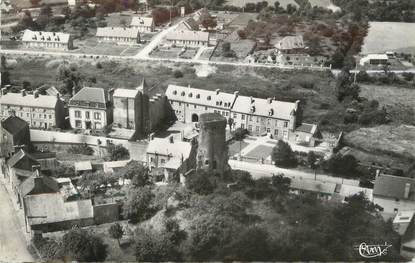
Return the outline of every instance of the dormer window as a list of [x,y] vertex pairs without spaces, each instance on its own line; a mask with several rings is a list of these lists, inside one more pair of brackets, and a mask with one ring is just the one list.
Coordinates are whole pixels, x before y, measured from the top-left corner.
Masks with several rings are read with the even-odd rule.
[[185,96],[185,92],[183,91],[181,94],[181,96]]
[[197,94],[196,97],[198,100],[200,98],[200,94]]
[[175,89],[173,92],[173,95],[177,95],[177,91]]
[[211,100],[211,96],[207,96],[207,100],[210,101]]
[[190,93],[188,95],[190,98],[194,96],[192,95],[194,94]]
[[271,108],[269,111],[269,116],[273,116],[274,114],[274,109]]
[[251,108],[251,112],[255,112],[256,108],[257,107],[253,106]]

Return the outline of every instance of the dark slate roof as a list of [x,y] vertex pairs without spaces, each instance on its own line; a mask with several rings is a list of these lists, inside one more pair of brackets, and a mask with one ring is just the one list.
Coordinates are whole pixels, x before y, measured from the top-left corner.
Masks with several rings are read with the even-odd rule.
[[20,186],[20,188],[22,196],[40,194],[51,193],[55,193],[59,192],[59,186],[56,180],[51,177],[41,175],[40,176],[38,171],[34,171],[32,176],[25,180]]
[[204,122],[208,122],[225,121],[226,124],[226,118],[221,115],[217,113],[204,113],[200,115],[200,119],[199,121],[203,123]]
[[11,134],[15,135],[16,134],[17,134],[22,130],[28,127],[28,123],[22,119],[18,117],[14,116],[9,116],[9,117],[1,122],[1,126],[7,131]]
[[[32,161],[33,165],[37,165],[39,164],[37,160],[29,154],[23,150],[21,149],[12,156],[10,158],[7,163],[8,163],[9,166],[12,167],[16,166],[22,159],[27,158],[31,161]],[[31,169],[31,167],[28,167],[28,169]]]
[[405,199],[404,192],[405,194],[405,187],[407,183],[410,185],[410,190],[408,200],[415,200],[415,179],[411,178],[403,177],[388,175],[379,175],[375,180],[374,186],[373,195],[381,196],[391,198]]
[[306,124],[305,123],[301,124],[298,128],[297,126],[296,131],[304,132],[307,133],[311,133],[313,129],[314,125],[312,124]]

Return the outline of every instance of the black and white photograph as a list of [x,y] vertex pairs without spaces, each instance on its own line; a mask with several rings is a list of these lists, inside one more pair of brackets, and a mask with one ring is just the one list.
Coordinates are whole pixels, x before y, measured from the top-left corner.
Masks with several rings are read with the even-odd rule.
[[415,262],[415,0],[0,0],[0,76],[0,263],[48,262]]

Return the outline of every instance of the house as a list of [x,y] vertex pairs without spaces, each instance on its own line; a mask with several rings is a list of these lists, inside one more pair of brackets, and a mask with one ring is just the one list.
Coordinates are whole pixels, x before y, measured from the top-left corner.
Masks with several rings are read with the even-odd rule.
[[199,29],[199,24],[191,17],[190,17],[183,20],[177,25],[176,30],[182,31],[186,30],[193,31],[198,31]]
[[30,128],[50,129],[51,128],[61,128],[64,126],[65,116],[64,104],[59,95],[55,96],[41,95],[36,91],[29,95],[24,89],[19,93],[8,93],[2,92],[3,94],[0,98],[0,118],[4,119],[11,115],[19,117],[27,122]]
[[398,212],[393,220],[393,227],[395,231],[399,234],[401,238],[400,247],[400,253],[402,257],[409,260],[415,258],[415,233],[414,218],[415,210],[407,210]]
[[70,99],[68,104],[69,112],[70,123],[72,128],[81,129],[95,129],[99,130],[112,123],[112,106],[110,101],[108,98],[108,94],[105,89],[94,87],[84,87]]
[[290,187],[291,191],[292,192],[296,194],[313,193],[317,194],[319,198],[327,200],[331,200],[336,191],[336,189],[337,185],[335,183],[318,181],[306,179],[300,179],[292,178],[291,181]]
[[153,17],[133,17],[130,25],[131,27],[138,28],[139,32],[142,33],[154,32],[155,26],[154,22]]
[[361,66],[370,65],[387,65],[388,63],[389,58],[387,54],[368,54],[368,55],[360,59],[359,63]]
[[166,37],[167,42],[172,45],[178,46],[199,47],[205,46],[209,46],[209,32],[196,31],[184,30],[174,30],[176,31],[169,32]]
[[78,5],[79,5],[87,2],[84,0],[67,0],[67,3],[69,7],[73,8]]
[[303,143],[307,144],[309,146],[313,147],[315,146],[317,141],[322,139],[322,135],[318,129],[318,125],[314,124],[312,124],[302,123],[301,125],[295,128],[295,141],[300,144]]
[[16,151],[15,146],[26,147],[27,150],[31,147],[30,134],[29,126],[27,122],[20,118],[15,116],[10,116],[1,121],[0,128],[0,157],[11,157],[14,153]]
[[114,127],[135,130],[138,136],[145,136],[154,131],[161,125],[162,125],[168,111],[167,107],[168,105],[166,96],[159,94],[152,96],[148,95],[148,85],[143,78],[142,84],[135,89],[129,89],[119,88],[115,90],[112,96],[114,108],[113,110],[114,114]]
[[73,40],[71,35],[66,33],[58,32],[31,31],[27,29],[23,32],[22,43],[25,48],[36,48],[49,49],[64,50],[68,50],[73,49]]
[[299,36],[287,36],[283,38],[274,45],[275,48],[277,53],[287,54],[300,53],[304,52],[305,47],[304,43],[303,38],[300,34]]
[[112,42],[122,44],[136,44],[140,43],[140,33],[138,28],[136,27],[99,27],[97,28],[96,37],[97,37],[99,42]]
[[76,174],[78,174],[88,172],[92,172],[93,170],[92,166],[91,161],[79,161],[74,163],[74,169]]
[[192,148],[192,144],[189,142],[185,142],[180,139],[182,138],[176,138],[171,134],[168,138],[155,138],[149,142],[148,147],[146,151],[146,159],[147,165],[151,170],[159,168],[163,170],[164,180],[167,181],[181,168],[185,171],[187,170],[185,166],[184,168],[181,166],[185,165],[190,155]]
[[297,139],[302,142],[309,138],[311,146],[315,142],[314,137],[317,133],[318,129],[314,126],[304,126],[296,131],[297,127],[301,127],[301,109],[298,101],[294,102],[289,102],[279,101],[272,98],[265,99],[242,96],[237,92],[232,94],[223,92],[219,90],[212,91],[174,85],[169,85],[166,91],[166,95],[179,121],[187,123],[192,122],[198,122],[200,114],[209,112],[218,113],[228,119],[232,119],[232,127],[246,129],[253,135],[259,136],[260,135],[269,134],[275,138],[293,141]]
[[404,210],[415,210],[415,179],[411,178],[382,174],[377,176],[374,183],[373,196],[373,203],[383,208],[383,212],[387,215],[392,215]]

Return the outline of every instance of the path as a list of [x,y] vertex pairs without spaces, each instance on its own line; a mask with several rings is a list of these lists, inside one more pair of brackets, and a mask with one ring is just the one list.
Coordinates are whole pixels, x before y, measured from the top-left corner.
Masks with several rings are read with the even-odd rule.
[[22,231],[24,231],[19,224],[19,221],[17,217],[13,206],[4,185],[0,182],[0,262],[32,262],[35,260],[28,251],[27,248],[27,243]]

